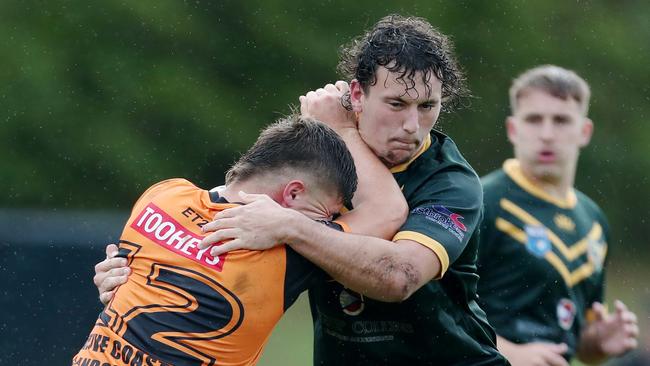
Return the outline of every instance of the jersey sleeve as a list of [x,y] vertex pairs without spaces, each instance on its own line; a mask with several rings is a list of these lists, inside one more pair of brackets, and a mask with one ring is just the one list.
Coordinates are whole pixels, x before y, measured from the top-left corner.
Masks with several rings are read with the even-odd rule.
[[482,192],[478,178],[473,172],[462,170],[454,170],[447,172],[439,172],[426,181],[420,189],[411,197],[407,197],[410,209],[407,219],[392,241],[403,240],[412,240],[426,247],[434,252],[440,260],[442,267],[439,277],[442,277],[449,267],[461,254],[480,223],[482,212]]

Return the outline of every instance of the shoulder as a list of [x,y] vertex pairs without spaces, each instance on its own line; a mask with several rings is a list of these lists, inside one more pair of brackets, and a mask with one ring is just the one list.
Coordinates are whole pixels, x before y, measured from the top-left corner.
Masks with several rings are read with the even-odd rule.
[[139,200],[145,199],[150,200],[156,197],[160,197],[162,195],[173,195],[193,190],[200,190],[199,188],[189,181],[185,179],[181,178],[171,178],[154,184],[150,187],[140,196]]
[[605,214],[596,202],[592,200],[592,199],[582,192],[576,189],[573,189],[576,195],[577,203],[582,206],[592,215],[597,219],[603,223],[607,223],[607,219]]
[[481,178],[481,183],[484,195],[484,200],[487,205],[491,204],[505,196],[511,186],[512,182],[503,169],[497,169],[482,177]]
[[461,153],[455,143],[449,136],[437,131],[432,131],[431,135],[432,139],[432,145],[423,156],[424,160],[422,163],[429,167],[431,175],[428,181],[430,185],[445,189],[451,195],[457,194],[460,190],[467,197],[482,200],[482,190],[480,181],[477,174]]

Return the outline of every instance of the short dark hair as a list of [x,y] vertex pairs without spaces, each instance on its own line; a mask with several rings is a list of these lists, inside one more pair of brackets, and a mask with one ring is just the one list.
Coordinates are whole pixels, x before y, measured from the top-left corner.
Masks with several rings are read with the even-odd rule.
[[519,97],[527,91],[531,89],[537,89],[545,92],[557,98],[566,100],[570,98],[575,100],[579,105],[585,117],[589,109],[590,89],[586,81],[573,71],[554,65],[542,65],[526,71],[513,80],[509,93],[512,113],[516,110]]
[[389,71],[402,74],[397,78],[404,81],[407,90],[415,86],[414,76],[417,72],[421,72],[426,86],[432,75],[436,76],[442,83],[443,110],[449,111],[457,105],[461,98],[467,96],[469,92],[466,86],[464,74],[456,60],[453,51],[453,45],[449,38],[437,30],[425,19],[417,17],[408,17],[392,14],[381,19],[371,28],[340,48],[340,60],[337,68],[341,76],[349,80],[356,79],[367,93],[369,86],[377,84],[376,73],[379,66],[386,67]]
[[314,177],[314,182],[330,190],[335,190],[346,205],[350,203],[357,186],[357,176],[353,159],[344,142],[334,130],[322,123],[313,119],[292,114],[270,125],[263,130],[255,143],[226,173],[226,185],[234,182],[247,180],[254,176],[278,171],[287,168],[309,173]]

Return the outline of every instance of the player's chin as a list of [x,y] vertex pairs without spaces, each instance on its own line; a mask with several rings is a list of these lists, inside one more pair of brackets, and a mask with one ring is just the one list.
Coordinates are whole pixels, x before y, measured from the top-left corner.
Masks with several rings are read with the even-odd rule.
[[394,149],[387,154],[383,160],[391,167],[392,167],[406,163],[411,159],[414,153],[413,150],[408,149]]

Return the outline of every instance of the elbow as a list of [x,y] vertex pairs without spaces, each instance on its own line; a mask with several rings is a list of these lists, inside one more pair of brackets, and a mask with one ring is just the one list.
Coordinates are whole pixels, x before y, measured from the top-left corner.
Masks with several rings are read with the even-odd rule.
[[402,302],[406,300],[417,290],[401,277],[403,276],[398,276],[399,278],[392,280],[387,283],[385,296],[380,300],[387,302]]
[[416,291],[420,288],[420,276],[417,270],[409,263],[402,263],[395,266],[384,279],[383,284],[384,282],[381,301],[390,302],[401,302],[406,300]]

